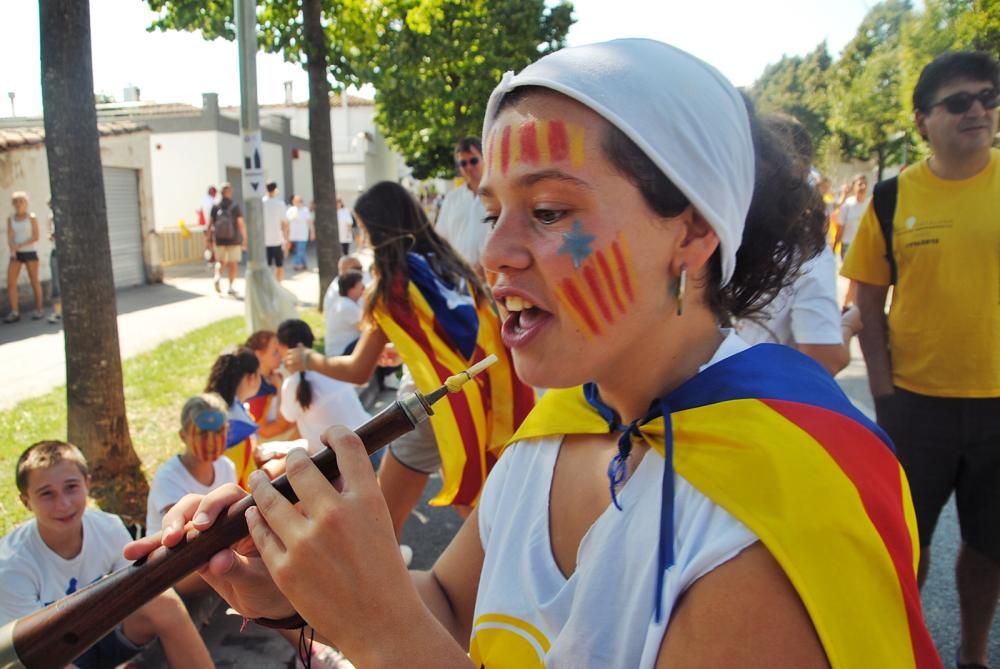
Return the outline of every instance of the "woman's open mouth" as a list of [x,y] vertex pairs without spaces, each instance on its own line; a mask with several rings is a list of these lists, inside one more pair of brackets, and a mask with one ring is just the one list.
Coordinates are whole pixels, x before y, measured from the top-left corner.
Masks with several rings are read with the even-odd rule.
[[503,324],[501,332],[505,346],[512,349],[523,346],[536,336],[553,317],[551,313],[518,296],[509,296],[501,300],[509,314]]

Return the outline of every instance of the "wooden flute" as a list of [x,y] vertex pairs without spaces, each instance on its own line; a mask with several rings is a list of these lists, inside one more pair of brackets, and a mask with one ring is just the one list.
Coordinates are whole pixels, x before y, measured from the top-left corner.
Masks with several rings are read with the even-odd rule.
[[[203,565],[215,554],[249,535],[244,512],[255,503],[252,496],[247,496],[227,509],[210,528],[172,548],[161,548],[150,555],[42,609],[0,627],[0,669],[47,669],[66,666],[111,631],[130,614]],[[462,385],[497,360],[491,355],[469,369],[447,379],[443,386],[425,396],[417,392],[398,399],[355,431],[370,454],[411,430],[433,414],[432,405],[450,392],[458,392]],[[314,463],[328,480],[334,481],[339,474],[334,451],[328,448],[311,457]],[[286,476],[282,475],[271,484],[293,503],[299,501]]]

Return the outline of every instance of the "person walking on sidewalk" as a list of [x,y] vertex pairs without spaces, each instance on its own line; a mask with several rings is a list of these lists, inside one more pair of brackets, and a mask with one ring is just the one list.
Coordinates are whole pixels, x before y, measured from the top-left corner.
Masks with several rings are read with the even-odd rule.
[[20,320],[17,283],[22,265],[26,267],[35,298],[35,309],[31,317],[35,320],[43,318],[43,295],[39,278],[39,260],[35,245],[40,239],[39,225],[35,214],[29,211],[29,202],[27,194],[21,191],[17,191],[12,194],[13,215],[7,217],[7,239],[10,258],[7,276],[7,288],[10,311],[5,319],[6,324]]
[[237,273],[237,267],[242,255],[242,251],[246,249],[246,230],[244,218],[240,207],[232,199],[233,192],[230,183],[222,184],[220,202],[212,208],[209,235],[214,245],[216,259],[214,285],[216,292],[221,292],[221,273],[223,266],[227,268],[229,284],[228,295],[236,296],[234,285]]
[[288,222],[286,218],[286,207],[284,203],[278,196],[278,187],[276,182],[269,182],[266,187],[268,193],[263,199],[263,209],[265,240],[267,264],[275,266],[275,277],[280,282],[284,277],[284,262],[285,250],[288,244]]
[[[931,148],[932,157],[904,170],[895,181],[876,185],[873,205],[866,210],[841,272],[858,283],[858,303],[865,326],[860,336],[878,421],[891,437],[910,482],[919,530],[920,547],[919,579],[922,584],[928,572],[932,536],[940,511],[954,491],[963,540],[955,569],[962,625],[958,667],[985,667],[988,638],[1000,591],[1000,304],[996,291],[1000,281],[1000,218],[1000,151],[991,147],[997,130],[1000,97],[1000,63],[985,53],[960,52],[941,55],[923,69],[913,93],[916,126]],[[894,215],[880,206],[881,188],[897,184]],[[894,289],[887,321],[884,311],[889,285]]]
[[293,269],[297,271],[307,269],[306,253],[308,242],[314,238],[313,225],[310,211],[303,203],[301,196],[293,195],[291,199],[291,205],[287,210],[286,214],[289,230],[289,238],[293,248]]

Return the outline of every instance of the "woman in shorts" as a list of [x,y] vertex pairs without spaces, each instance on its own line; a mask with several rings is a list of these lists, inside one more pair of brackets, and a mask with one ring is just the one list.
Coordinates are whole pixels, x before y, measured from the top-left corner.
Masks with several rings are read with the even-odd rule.
[[10,258],[7,276],[7,288],[10,311],[5,319],[6,324],[20,320],[17,282],[22,266],[26,266],[35,299],[35,307],[31,319],[38,320],[43,317],[43,295],[39,275],[39,260],[35,244],[40,240],[39,223],[34,213],[29,211],[29,200],[26,192],[18,191],[12,194],[13,215],[7,217],[7,239]]

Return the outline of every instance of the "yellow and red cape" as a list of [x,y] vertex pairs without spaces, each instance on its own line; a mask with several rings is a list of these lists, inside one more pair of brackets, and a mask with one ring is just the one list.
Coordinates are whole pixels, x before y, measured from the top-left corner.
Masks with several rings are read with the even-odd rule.
[[[830,376],[812,360],[786,347],[766,344],[752,347],[710,366],[663,399],[664,413],[632,427],[632,438],[646,441],[657,454],[673,453],[664,474],[674,471],[752,530],[780,564],[803,601],[833,669],[868,667],[911,669],[940,668],[941,662],[924,623],[916,577],[918,546],[916,524],[906,477],[885,434],[853,406]],[[547,391],[511,440],[570,434],[606,434],[617,426],[590,386]],[[660,549],[667,541],[672,563],[672,494],[665,496]],[[665,475],[664,490],[672,490],[672,476]]]

